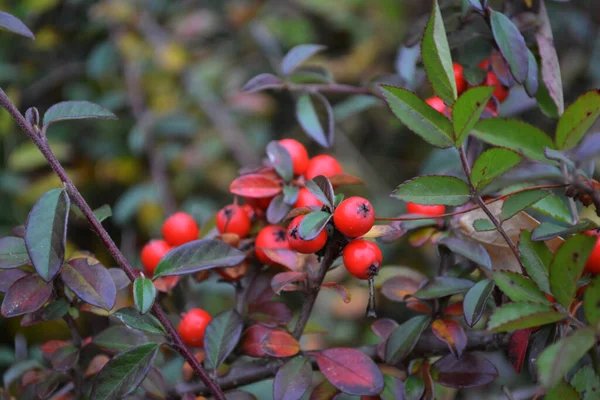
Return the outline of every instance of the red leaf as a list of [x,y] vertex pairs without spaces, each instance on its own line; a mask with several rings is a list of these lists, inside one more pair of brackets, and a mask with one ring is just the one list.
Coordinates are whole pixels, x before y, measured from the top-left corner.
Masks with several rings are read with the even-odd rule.
[[89,377],[90,376],[95,375],[100,372],[101,369],[107,364],[110,359],[107,355],[102,354],[95,356],[89,363],[85,373],[85,377]]
[[261,322],[265,322],[269,325],[287,325],[293,319],[293,313],[286,304],[279,302],[267,302],[263,303],[250,305],[248,310],[251,318]]
[[421,301],[417,299],[410,299],[406,301],[406,306],[407,308],[422,314],[433,315],[433,310],[429,304],[423,301]]
[[64,341],[60,340],[51,340],[46,342],[40,346],[40,350],[45,354],[50,355],[54,353],[57,350],[67,345],[69,345],[69,342]]
[[263,337],[261,341],[261,347],[265,354],[275,357],[290,357],[296,354],[301,350],[298,341],[286,332],[282,331],[273,330]]
[[310,400],[334,400],[336,396],[341,392],[327,380],[324,380],[314,388],[309,399]]
[[242,339],[242,352],[250,356],[255,357],[262,357],[266,354],[261,345],[263,339],[273,330],[262,325],[257,324],[249,327],[245,333]]
[[20,269],[7,269],[5,270],[0,270],[0,292],[4,293],[7,292],[11,285],[19,279],[25,276],[30,274]]
[[332,348],[316,354],[316,359],[320,370],[331,383],[340,390],[345,393],[353,395],[377,395],[384,389],[384,382],[383,375],[375,363],[363,353],[355,349],[341,348]]
[[271,287],[271,277],[265,274],[260,274],[253,280],[249,289],[247,299],[249,304],[260,304],[268,301],[275,295]]
[[424,278],[417,276],[395,276],[384,281],[381,291],[384,296],[393,301],[405,301],[406,297],[416,292],[419,288]]
[[279,273],[274,276],[271,281],[271,287],[274,293],[279,294],[283,291],[293,290],[297,290],[298,286],[293,284],[296,283],[305,281],[307,274],[306,272],[291,271],[289,272],[285,272]]
[[320,207],[298,207],[300,208],[295,208],[290,211],[284,218],[283,221],[284,221],[295,218],[296,216],[303,215],[307,214],[314,211],[318,211],[322,208]]
[[48,283],[44,282],[38,275],[28,275],[17,280],[8,290],[2,303],[1,310],[2,315],[8,318],[24,314],[35,311],[42,307],[49,299],[53,292],[53,286],[52,282]]
[[330,289],[335,291],[339,294],[343,301],[347,304],[351,302],[351,293],[342,285],[338,283],[334,282],[326,282],[320,287],[323,289]]
[[498,372],[495,366],[483,356],[471,353],[465,353],[459,361],[452,353],[447,355],[436,362],[431,367],[431,374],[433,379],[440,384],[447,387],[456,388],[463,388],[483,386],[489,384],[497,378]]
[[453,316],[457,317],[458,316],[462,316],[464,312],[463,311],[463,303],[464,302],[460,301],[447,306],[446,308],[443,312],[444,315],[449,316]]
[[274,400],[300,400],[311,385],[312,379],[312,370],[311,361],[307,358],[300,356],[291,359],[279,369],[275,377],[273,385]]
[[452,319],[446,318],[444,319],[436,319],[432,324],[432,331],[437,338],[447,343],[450,350],[456,358],[460,358],[466,347],[467,343],[467,336],[462,326],[456,321]]
[[251,198],[266,198],[278,195],[282,190],[281,184],[275,179],[259,174],[247,174],[249,175],[244,175],[237,178],[230,184],[230,192],[236,195]]
[[342,173],[338,174],[328,177],[333,187],[336,188],[343,185],[365,185],[365,182],[359,178],[349,174]]
[[393,330],[399,326],[397,322],[391,319],[386,318],[382,318],[376,320],[371,326],[371,331],[378,337],[385,341],[389,336]]
[[293,271],[297,270],[298,260],[298,254],[294,251],[286,249],[268,248],[261,248],[261,249],[269,259],[276,263]]
[[513,367],[517,373],[520,373],[522,369],[526,355],[530,336],[532,332],[532,328],[528,328],[515,331],[510,337],[507,350],[509,359]]

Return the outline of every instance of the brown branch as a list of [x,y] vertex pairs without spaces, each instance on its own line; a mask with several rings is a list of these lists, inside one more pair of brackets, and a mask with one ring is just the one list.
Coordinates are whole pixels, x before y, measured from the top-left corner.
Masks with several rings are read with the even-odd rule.
[[[7,110],[18,126],[22,129],[38,148],[64,185],[72,201],[83,213],[113,258],[132,282],[137,276],[134,270],[120,251],[115,243],[94,214],[92,210],[53,153],[45,137],[37,133],[6,95],[0,87],[0,105]],[[152,308],[152,312],[165,328],[170,345],[187,361],[195,372],[207,386],[217,399],[225,400],[224,394],[216,383],[208,374],[185,345],[159,304],[155,302]]]

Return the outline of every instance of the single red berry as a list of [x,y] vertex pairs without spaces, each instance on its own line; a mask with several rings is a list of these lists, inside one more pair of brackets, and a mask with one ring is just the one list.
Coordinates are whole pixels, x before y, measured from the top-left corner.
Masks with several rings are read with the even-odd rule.
[[457,63],[453,63],[453,68],[454,74],[457,90],[458,95],[459,95],[464,92],[464,91],[467,87],[467,82],[465,79],[464,74],[464,70],[463,66]]
[[316,253],[324,247],[328,238],[326,230],[324,228],[313,240],[305,240],[300,237],[299,230],[300,223],[304,219],[305,215],[299,215],[292,220],[287,229],[287,239],[292,250],[294,250],[299,253],[308,254]]
[[478,65],[479,68],[484,70],[487,71],[489,70],[490,62],[489,58],[485,58],[487,59],[483,59]]
[[486,78],[483,84],[485,86],[494,86],[495,88],[493,94],[497,99],[501,103],[505,101],[509,93],[506,87],[502,85],[497,76],[494,72],[490,71],[486,74]]
[[156,267],[162,258],[171,250],[171,246],[167,242],[163,240],[156,239],[150,241],[142,248],[141,253],[141,260],[144,267],[145,271],[148,275],[152,276]]
[[266,210],[270,204],[274,197],[266,197],[264,198],[246,198],[246,203],[255,208],[256,209],[262,210]]
[[334,224],[339,231],[346,236],[353,238],[361,236],[367,233],[373,226],[375,219],[375,213],[372,204],[367,200],[361,197],[354,196],[342,201],[335,210],[333,217]]
[[443,114],[445,113],[446,107],[446,106],[442,99],[436,96],[426,99],[426,103],[437,111]]
[[381,266],[382,260],[382,255],[381,251],[377,245],[370,241],[361,239],[352,241],[346,245],[343,251],[343,262],[349,272],[359,279],[367,279],[377,274]]
[[319,175],[322,175],[328,177],[343,173],[343,169],[337,160],[333,157],[329,155],[319,155],[310,159],[307,167],[305,173],[305,179],[309,180]]
[[295,206],[297,208],[315,206],[321,207],[324,204],[314,196],[309,190],[305,188],[301,188],[298,193],[298,197]]
[[178,246],[189,242],[198,239],[199,229],[198,225],[190,215],[182,212],[177,212],[171,216],[163,223],[162,230],[162,234],[165,240],[172,246]]
[[216,218],[216,227],[220,233],[232,233],[236,234],[241,238],[247,236],[251,227],[251,221],[247,214],[243,209],[243,208],[235,204],[231,204],[218,211]]
[[276,265],[267,255],[263,249],[290,249],[290,246],[287,237],[285,228],[275,225],[270,225],[263,228],[256,237],[255,244],[255,250],[257,258],[264,264],[267,264]]
[[[590,255],[587,261],[585,266],[585,270],[589,273],[596,275],[596,274],[600,274],[600,237],[598,237],[595,246]],[[595,232],[591,233],[586,233],[596,237],[597,235]]]
[[254,207],[253,207],[249,204],[245,204],[241,206],[243,210],[247,215],[251,222],[257,219],[257,213]]
[[196,347],[202,347],[204,343],[204,334],[206,329],[212,318],[205,310],[199,308],[195,308],[182,315],[182,319],[177,328],[178,332],[186,345]]
[[407,212],[411,214],[418,214],[426,216],[437,216],[445,213],[445,205],[423,205],[415,203],[409,202],[407,204]]
[[292,159],[294,175],[302,175],[305,171],[308,165],[309,160],[309,156],[307,151],[304,145],[294,139],[283,139],[278,142],[288,151]]

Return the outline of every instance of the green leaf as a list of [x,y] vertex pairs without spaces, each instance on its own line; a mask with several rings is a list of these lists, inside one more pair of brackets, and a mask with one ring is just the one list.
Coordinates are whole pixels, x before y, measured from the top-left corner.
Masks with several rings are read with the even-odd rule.
[[164,327],[161,324],[153,315],[149,314],[141,315],[135,307],[126,307],[117,311],[112,315],[131,328],[154,334],[157,334],[161,335],[165,333]]
[[326,49],[326,46],[313,44],[301,44],[293,48],[286,54],[282,60],[281,65],[282,74],[286,76],[289,75],[298,67],[304,62],[311,57],[320,52]]
[[333,186],[327,177],[320,175],[313,179],[306,182],[305,183],[306,188],[320,201],[331,209],[333,210],[334,192]]
[[43,123],[46,127],[53,123],[66,120],[85,119],[117,119],[116,115],[110,111],[96,104],[86,101],[66,101],[55,104],[48,109],[44,115],[43,119]]
[[[582,394],[582,400],[597,400],[597,394],[600,393],[600,377],[595,372],[591,365],[585,365],[575,374],[571,380],[571,384],[578,392]],[[565,400],[567,399],[561,398],[558,400]],[[579,400],[579,397],[575,398]]]
[[540,382],[547,388],[551,388],[559,382],[567,373],[588,351],[595,343],[595,334],[593,330],[588,328],[576,330],[573,334],[558,341],[547,348],[541,353],[536,362]]
[[421,400],[422,396],[425,391],[425,384],[422,378],[416,375],[411,375],[406,378],[405,383],[405,391],[404,395],[406,400]]
[[394,329],[387,340],[385,348],[385,361],[391,364],[396,364],[405,358],[413,349],[422,333],[429,325],[431,321],[428,316],[415,316]]
[[568,238],[555,253],[550,268],[550,283],[551,291],[557,302],[568,310],[577,290],[577,283],[583,272],[586,262],[594,247],[596,242],[596,238],[583,234]]
[[581,400],[579,395],[572,386],[567,383],[563,380],[546,392],[545,397],[544,395],[544,400]]
[[492,145],[508,148],[531,159],[545,163],[549,163],[549,160],[545,157],[544,148],[547,147],[553,149],[554,145],[549,137],[543,132],[537,128],[524,122],[516,120],[496,118],[479,121],[475,126],[472,134],[476,137]]
[[539,71],[537,61],[533,53],[528,48],[528,69],[527,78],[524,84],[524,87],[527,93],[531,98],[535,97],[538,91],[539,87]]
[[267,144],[266,151],[267,155],[273,167],[277,173],[285,182],[289,182],[293,177],[294,173],[293,168],[292,158],[288,150],[277,141],[272,141]]
[[170,251],[161,259],[154,272],[153,279],[164,276],[181,275],[187,274],[217,267],[229,267],[234,266],[242,262],[245,258],[245,253],[219,240],[203,239],[199,239],[177,247]]
[[491,97],[495,87],[491,86],[477,86],[469,89],[461,95],[453,106],[452,117],[456,141],[455,146],[460,147],[470,132],[478,121],[487,104]]
[[425,140],[434,146],[442,148],[452,147],[454,143],[454,136],[452,123],[443,115],[428,105],[413,93],[407,90],[401,88],[385,85],[380,85],[380,89],[394,115],[406,126]]
[[584,298],[583,307],[584,313],[589,325],[596,328],[596,329],[600,329],[600,275],[598,275],[592,281],[585,290],[584,294]]
[[47,282],[51,281],[59,271],[64,261],[68,216],[70,204],[69,198],[65,190],[56,188],[49,191],[41,197],[31,211],[27,220],[25,230],[25,242],[30,259],[41,278]]
[[593,124],[600,114],[600,92],[596,90],[586,92],[582,95],[566,109],[564,113],[559,120],[557,125],[555,139],[557,148],[563,150],[567,150],[576,146]]
[[524,266],[527,273],[542,291],[546,293],[550,293],[549,270],[553,255],[544,242],[531,242],[531,233],[525,230],[523,230],[520,237],[518,249]]
[[497,286],[513,301],[517,302],[521,301],[528,302],[526,301],[550,305],[549,301],[543,293],[538,288],[533,281],[517,273],[506,271],[495,271],[493,274],[493,278]]
[[487,329],[493,332],[504,332],[534,327],[559,321],[565,318],[563,314],[559,313],[550,306],[541,304],[524,302],[516,302],[507,304],[497,309],[489,319]]
[[421,45],[422,59],[426,71],[427,77],[431,83],[437,95],[448,104],[451,105],[456,101],[457,95],[457,91],[450,51],[442,17],[437,0],[433,0],[433,8],[430,17],[425,29]]
[[426,205],[442,205],[457,206],[465,204],[470,198],[471,194],[469,188],[465,182],[458,178],[450,176],[426,175],[406,181],[396,188],[396,190],[391,195],[403,201]]
[[305,240],[311,240],[317,237],[332,217],[332,214],[322,211],[316,211],[308,214],[303,218],[300,224],[298,229],[300,237]]
[[490,183],[495,179],[519,164],[522,160],[522,156],[511,150],[496,147],[484,151],[476,160],[472,168],[471,181],[474,187],[478,190]]
[[482,245],[471,240],[462,239],[457,237],[451,237],[441,240],[439,243],[449,248],[453,252],[458,254],[474,262],[479,265],[491,270],[492,268],[492,263],[489,255],[486,249]]
[[147,278],[136,278],[133,284],[134,301],[137,309],[142,315],[147,313],[153,305],[156,297],[157,292],[153,282]]
[[101,222],[111,217],[112,215],[112,210],[110,206],[106,204],[105,204],[100,207],[94,210],[93,212],[99,222]]
[[492,231],[497,229],[495,225],[488,219],[478,219],[473,222],[473,228],[478,232]]
[[474,282],[466,279],[450,277],[438,277],[428,282],[416,292],[412,295],[415,297],[421,299],[434,299],[466,292],[474,286]]
[[333,144],[334,126],[334,122],[333,111],[329,102],[325,97],[317,93],[313,95],[320,101],[327,111],[328,125],[328,131],[326,132],[320,120],[312,100],[309,94],[303,94],[297,99],[296,106],[296,117],[303,130],[313,139],[323,147],[329,147]]
[[527,76],[529,67],[528,48],[522,35],[516,26],[510,19],[500,12],[491,10],[490,16],[490,20],[493,36],[502,54],[509,66],[512,74],[516,81],[520,83],[525,83]]
[[542,190],[532,190],[523,192],[511,196],[506,199],[502,206],[502,209],[500,215],[500,220],[503,221],[508,220],[521,211],[522,211],[539,201],[550,194],[548,191]]
[[206,358],[211,368],[216,370],[226,359],[231,353],[239,341],[243,328],[243,322],[242,318],[236,310],[229,310],[221,313],[211,320],[205,331],[204,340],[204,347],[206,354]]
[[542,223],[532,231],[531,239],[534,241],[545,241],[560,236],[564,237],[568,235],[578,233],[589,230],[594,229],[597,225],[591,221],[585,221],[575,225],[566,227],[547,222]]
[[142,382],[153,364],[159,349],[159,345],[155,343],[150,343],[141,345],[119,354],[111,359],[104,367],[97,376],[94,383],[91,394],[91,400],[110,400],[123,398],[134,391]]
[[550,194],[532,205],[531,208],[541,213],[551,217],[562,222],[571,223],[572,221],[571,215],[565,203],[557,196],[553,194]]
[[482,315],[488,300],[492,293],[495,286],[494,282],[490,280],[484,279],[471,288],[466,294],[463,301],[463,309],[465,321],[471,328],[478,322]]
[[[93,337],[93,343],[102,348],[110,351],[117,352],[123,351],[135,346],[146,343],[148,340],[144,333],[138,330],[121,325],[114,325],[102,331]],[[114,339],[118,337],[118,341]]]
[[15,268],[30,263],[29,255],[28,255],[25,243],[22,237],[10,237],[6,237],[0,238],[0,269],[6,269]]

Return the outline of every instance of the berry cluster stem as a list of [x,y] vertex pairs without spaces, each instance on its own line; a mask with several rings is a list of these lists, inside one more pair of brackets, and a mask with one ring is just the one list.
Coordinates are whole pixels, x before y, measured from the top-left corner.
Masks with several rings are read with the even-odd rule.
[[[39,134],[23,116],[0,87],[0,104],[11,116],[17,124],[27,135],[38,148],[64,185],[72,201],[82,212],[102,241],[113,258],[132,282],[137,278],[136,273],[102,225],[94,214],[91,208],[68,176],[63,167],[53,153],[45,136]],[[174,327],[169,320],[159,304],[155,302],[152,308],[152,314],[156,316],[167,332],[167,338],[170,344],[190,365],[194,371],[218,400],[225,400],[225,395],[216,383],[208,374],[185,345]]]

